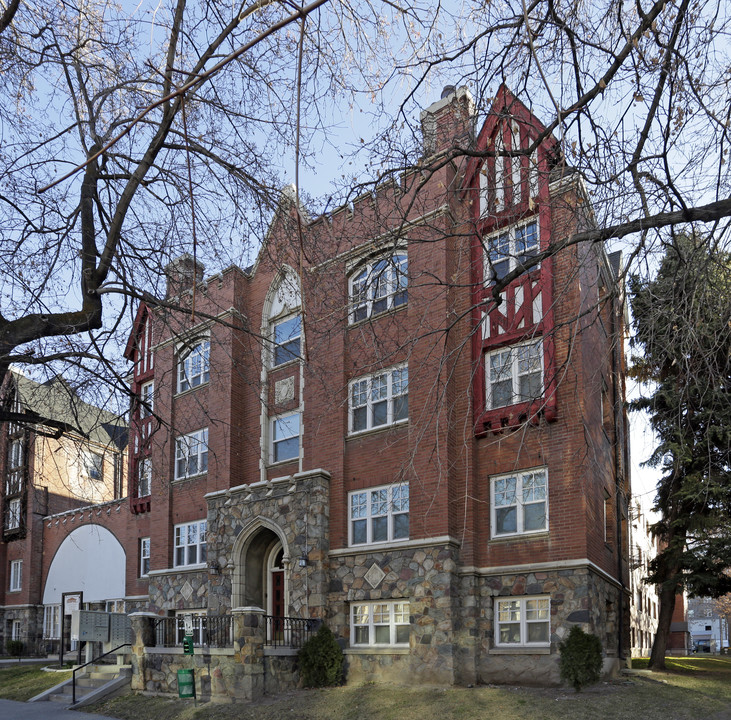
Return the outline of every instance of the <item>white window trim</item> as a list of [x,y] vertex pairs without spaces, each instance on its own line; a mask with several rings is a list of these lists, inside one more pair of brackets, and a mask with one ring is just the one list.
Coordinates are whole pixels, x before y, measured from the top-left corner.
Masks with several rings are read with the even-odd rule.
[[[491,233],[484,238],[483,243],[484,250],[483,259],[484,281],[486,285],[490,285],[497,279],[497,272],[494,270],[490,255],[491,248],[494,241],[503,236],[508,236],[508,254],[500,259],[496,265],[507,261],[507,270],[503,276],[519,267],[519,260],[526,253],[518,254],[516,236],[518,230],[526,228],[532,224],[536,225],[536,238],[535,253],[540,252],[541,240],[541,232],[539,219],[537,215],[528,219]],[[535,270],[537,266],[532,266],[531,271]]]
[[[350,492],[348,496],[348,539],[350,547],[362,547],[372,545],[382,545],[408,541],[410,532],[404,537],[394,538],[394,516],[406,516],[410,524],[410,496],[408,483],[397,483],[393,484],[366,488]],[[387,531],[387,536],[385,540],[373,541],[373,523],[374,519],[386,517]],[[358,543],[354,542],[353,523],[364,521],[366,526],[366,542]],[[386,513],[374,513],[374,504],[384,502],[380,498],[385,490],[386,496]],[[361,515],[359,510],[365,506],[365,514]],[[361,495],[365,495],[365,504],[361,503]],[[395,489],[399,489],[398,496],[394,499]],[[358,513],[354,517],[354,510],[358,509]],[[374,494],[380,496],[374,499]],[[400,506],[395,510],[395,504]]]
[[[409,647],[408,639],[397,642],[397,628],[408,628],[410,633],[410,602],[406,599],[396,600],[352,603],[350,613],[350,625],[351,629],[350,638],[351,647]],[[376,627],[385,627],[389,627],[389,642],[376,642]],[[375,609],[381,611],[385,605],[388,615],[388,622],[377,622],[374,613]],[[368,642],[357,641],[357,628],[368,627]],[[362,616],[366,612],[368,622],[356,624],[356,615]],[[397,622],[396,613],[397,608],[402,619],[405,615],[405,622]]]
[[22,590],[22,578],[23,560],[13,560],[10,564],[10,579],[9,592],[18,592]]
[[[405,398],[408,405],[409,386],[408,371],[408,364],[402,364],[373,374],[355,378],[349,382],[348,391],[349,413],[349,434],[354,435],[398,424],[407,423],[409,419],[408,412],[405,418],[394,419],[394,410],[395,400]],[[386,401],[386,422],[377,425],[373,424],[373,411],[374,405]],[[386,377],[386,396],[378,399],[378,403],[374,402],[373,391],[373,382]],[[366,403],[354,407],[354,388],[365,382]],[[366,407],[366,427],[354,430],[354,423],[355,411]],[[402,392],[394,395],[393,390],[395,373],[401,373]],[[404,369],[406,371],[404,380],[403,373]]]
[[[271,417],[270,424],[269,461],[270,465],[280,464],[294,462],[300,459],[302,451],[302,421],[301,412],[295,412],[285,413],[272,418]],[[294,438],[298,438],[298,449],[296,454],[290,457],[279,459],[275,459],[276,444],[290,440]],[[278,438],[275,437],[276,422],[295,417],[297,418],[297,432],[291,435],[285,436]]]
[[[486,404],[487,410],[494,410],[528,402],[533,402],[543,397],[545,391],[544,374],[544,358],[542,337],[528,341],[500,347],[485,354],[485,370]],[[541,380],[539,392],[529,398],[522,398],[519,392],[521,375],[519,367],[518,349],[525,348],[535,345],[539,347],[538,356],[540,367],[539,371]],[[491,373],[491,358],[508,351],[511,356],[511,401],[504,404],[494,405],[493,400]]]
[[[176,437],[175,456],[175,480],[179,480],[206,474],[208,470],[208,428],[204,428],[194,432]],[[190,472],[190,461],[194,454],[190,452],[192,442],[195,442],[197,450],[195,455],[196,459],[196,468],[195,472]],[[179,465],[180,461],[185,461],[186,467],[185,471],[181,474]]]
[[[199,337],[178,347],[177,380],[177,392],[182,393],[202,386],[209,383],[210,379],[210,337]],[[194,375],[191,371],[191,361],[195,356],[200,356],[200,369]]]
[[[272,368],[282,367],[290,363],[300,360],[302,351],[302,319],[300,311],[296,313],[274,319],[270,321],[271,325],[271,353],[269,363]],[[299,333],[289,337],[282,342],[276,342],[275,338],[276,330],[279,326],[299,317]],[[277,362],[276,357],[278,347],[281,348],[287,353],[292,356]],[[297,347],[296,356],[287,346],[297,341]]]
[[44,605],[43,638],[46,639],[60,639],[60,604]]
[[145,419],[153,415],[154,409],[154,379],[141,384],[139,393],[140,405],[140,419]]
[[[551,615],[550,596],[507,596],[495,598],[494,613],[494,642],[496,648],[543,648],[550,647],[551,629]],[[508,621],[500,622],[500,612],[501,604],[512,603],[519,603],[519,618],[517,622],[520,626],[520,643],[500,643],[500,630],[502,624],[515,624]],[[528,626],[532,624],[545,624],[548,623],[548,640],[544,642],[528,642]],[[547,601],[547,607],[539,610],[546,613],[546,619],[532,621],[527,618],[527,606],[530,601]]]
[[[549,528],[549,484],[547,467],[543,466],[490,477],[491,537],[495,539],[543,533],[547,532]],[[526,478],[537,473],[543,473],[545,480],[545,496],[543,503],[545,510],[545,518],[544,527],[532,530],[524,530],[525,516],[523,510],[525,504],[539,504],[534,500],[528,503],[524,502],[523,483]],[[498,482],[512,478],[516,479],[515,503],[508,506],[516,508],[516,531],[497,533],[497,513],[498,507],[496,503],[496,487]]]
[[22,510],[21,501],[18,497],[10,500],[9,499],[7,512],[6,527],[7,530],[15,530],[21,527],[21,522]]
[[[141,498],[151,495],[152,476],[152,462],[150,456],[145,456],[137,458],[137,480],[136,497]],[[177,457],[176,459],[176,468],[177,466]]]
[[[202,565],[206,563],[207,551],[207,519],[174,525],[173,537],[173,563],[175,568],[182,568]],[[196,531],[196,543],[187,543],[188,529],[193,526],[197,526]],[[195,562],[188,562],[188,548],[196,547],[196,555]],[[178,563],[178,548],[183,548],[184,562]],[[178,543],[178,530],[181,529],[181,535],[187,542]]]
[[[394,308],[408,304],[408,255],[405,247],[397,248],[391,253],[378,256],[354,268],[349,276],[348,284],[349,311],[348,316],[350,324],[364,321]],[[361,277],[363,298],[356,298],[356,285]],[[374,305],[380,302],[386,306],[374,310]],[[365,316],[357,317],[359,311],[364,308]],[[385,292],[376,298],[377,291],[384,288]],[[385,262],[386,266],[378,270],[377,265]]]
[[[147,577],[149,573],[150,560],[151,554],[151,537],[146,537],[144,538],[140,538],[140,565],[139,569],[140,577]],[[147,569],[145,569],[145,565],[147,565]]]

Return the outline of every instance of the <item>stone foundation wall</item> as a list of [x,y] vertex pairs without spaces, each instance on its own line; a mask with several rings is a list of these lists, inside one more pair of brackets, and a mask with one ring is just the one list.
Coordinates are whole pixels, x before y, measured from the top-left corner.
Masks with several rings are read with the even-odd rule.
[[330,578],[326,622],[345,646],[350,643],[350,607],[355,601],[408,600],[410,604],[411,627],[409,653],[404,655],[385,652],[379,648],[372,653],[360,648],[348,655],[349,679],[368,680],[388,677],[391,682],[398,682],[393,673],[401,675],[408,681],[418,677],[420,682],[451,683],[455,681],[455,660],[454,627],[460,624],[459,613],[460,595],[457,580],[456,546],[443,545],[432,547],[390,549],[379,552],[368,551],[350,555],[330,557]]
[[[558,662],[560,645],[573,625],[580,625],[585,631],[598,635],[602,643],[606,671],[611,673],[617,669],[617,632],[619,588],[589,568],[577,568],[532,573],[485,576],[474,574],[463,577],[462,586],[465,596],[465,623],[462,631],[458,633],[460,648],[461,667],[458,675],[461,683],[473,676],[476,683],[516,683],[530,685],[559,685],[560,681]],[[551,625],[550,648],[503,648],[495,646],[495,597],[520,597],[528,595],[549,595],[551,602]]]
[[181,648],[146,648],[143,661],[136,671],[141,672],[141,682],[136,683],[136,690],[152,694],[178,696],[177,670],[181,669],[193,669],[196,692],[196,697],[203,701],[229,702],[246,699],[243,682],[244,676],[243,669],[235,657],[233,649],[211,649],[207,652],[197,650],[195,655],[184,655]]
[[266,654],[263,659],[264,667],[264,693],[271,696],[297,689],[300,677],[296,651],[286,652],[281,651],[270,654]]

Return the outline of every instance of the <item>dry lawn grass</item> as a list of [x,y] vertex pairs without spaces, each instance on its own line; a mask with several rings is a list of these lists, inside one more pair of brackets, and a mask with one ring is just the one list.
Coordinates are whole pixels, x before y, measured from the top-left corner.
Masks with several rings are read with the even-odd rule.
[[489,720],[677,720],[731,720],[731,660],[718,658],[670,659],[668,673],[626,677],[614,682],[597,684],[578,694],[567,688],[540,689],[499,686],[482,686],[474,688],[434,688],[369,685],[298,691],[254,704],[240,703],[230,705],[202,704],[194,706],[194,702],[137,696],[124,696],[93,707],[90,711],[127,720],[428,720],[484,719]]
[[71,671],[65,672],[44,672],[39,665],[19,664],[0,668],[0,697],[10,700],[25,701],[63,681],[71,678]]

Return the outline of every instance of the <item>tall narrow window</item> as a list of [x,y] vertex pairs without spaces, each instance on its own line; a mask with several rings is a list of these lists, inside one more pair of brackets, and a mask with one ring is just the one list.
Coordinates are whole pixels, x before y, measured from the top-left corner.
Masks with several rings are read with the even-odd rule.
[[151,495],[152,473],[152,466],[151,459],[148,457],[138,458],[137,465],[137,497],[144,497]]
[[9,590],[12,592],[16,592],[22,590],[22,576],[23,560],[15,560],[10,563],[10,583]]
[[140,418],[144,419],[152,415],[154,411],[154,381],[150,381],[142,384],[140,387]]
[[300,357],[301,347],[301,315],[298,314],[275,323],[273,329],[273,340],[274,344],[272,360],[272,366],[276,367],[291,361]]
[[9,501],[7,505],[5,528],[7,530],[16,530],[20,528],[21,524],[21,499],[16,498]]
[[149,537],[140,539],[140,577],[145,577],[148,575],[150,567],[150,552],[151,546]]

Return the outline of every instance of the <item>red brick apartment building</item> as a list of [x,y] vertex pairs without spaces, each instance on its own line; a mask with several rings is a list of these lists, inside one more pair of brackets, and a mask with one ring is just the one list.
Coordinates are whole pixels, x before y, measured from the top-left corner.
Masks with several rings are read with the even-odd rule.
[[[134,365],[133,391],[139,399],[133,410],[129,449],[129,513],[100,515],[126,550],[126,598],[149,615],[198,614],[197,629],[220,617],[249,618],[228,650],[207,649],[203,693],[251,697],[297,681],[288,634],[301,618],[325,621],[345,648],[348,680],[377,679],[448,683],[558,681],[558,645],[575,623],[600,636],[609,671],[629,656],[627,505],[629,496],[627,429],[624,408],[624,315],[618,256],[608,257],[600,245],[572,245],[551,258],[539,253],[594,222],[580,176],[564,166],[557,142],[550,135],[532,152],[510,157],[511,150],[529,148],[545,129],[523,104],[502,87],[482,129],[475,134],[472,101],[466,89],[450,89],[423,114],[424,166],[323,217],[311,219],[287,190],[253,267],[231,267],[209,278],[187,255],[168,266],[168,303],[140,307],[125,355]],[[150,691],[170,692],[179,657],[137,634],[136,652],[142,653],[132,686]],[[254,653],[250,619],[268,617]],[[60,529],[46,525],[47,544],[63,542]],[[184,314],[166,309],[177,302],[189,308]],[[505,155],[480,156],[485,149]]]

